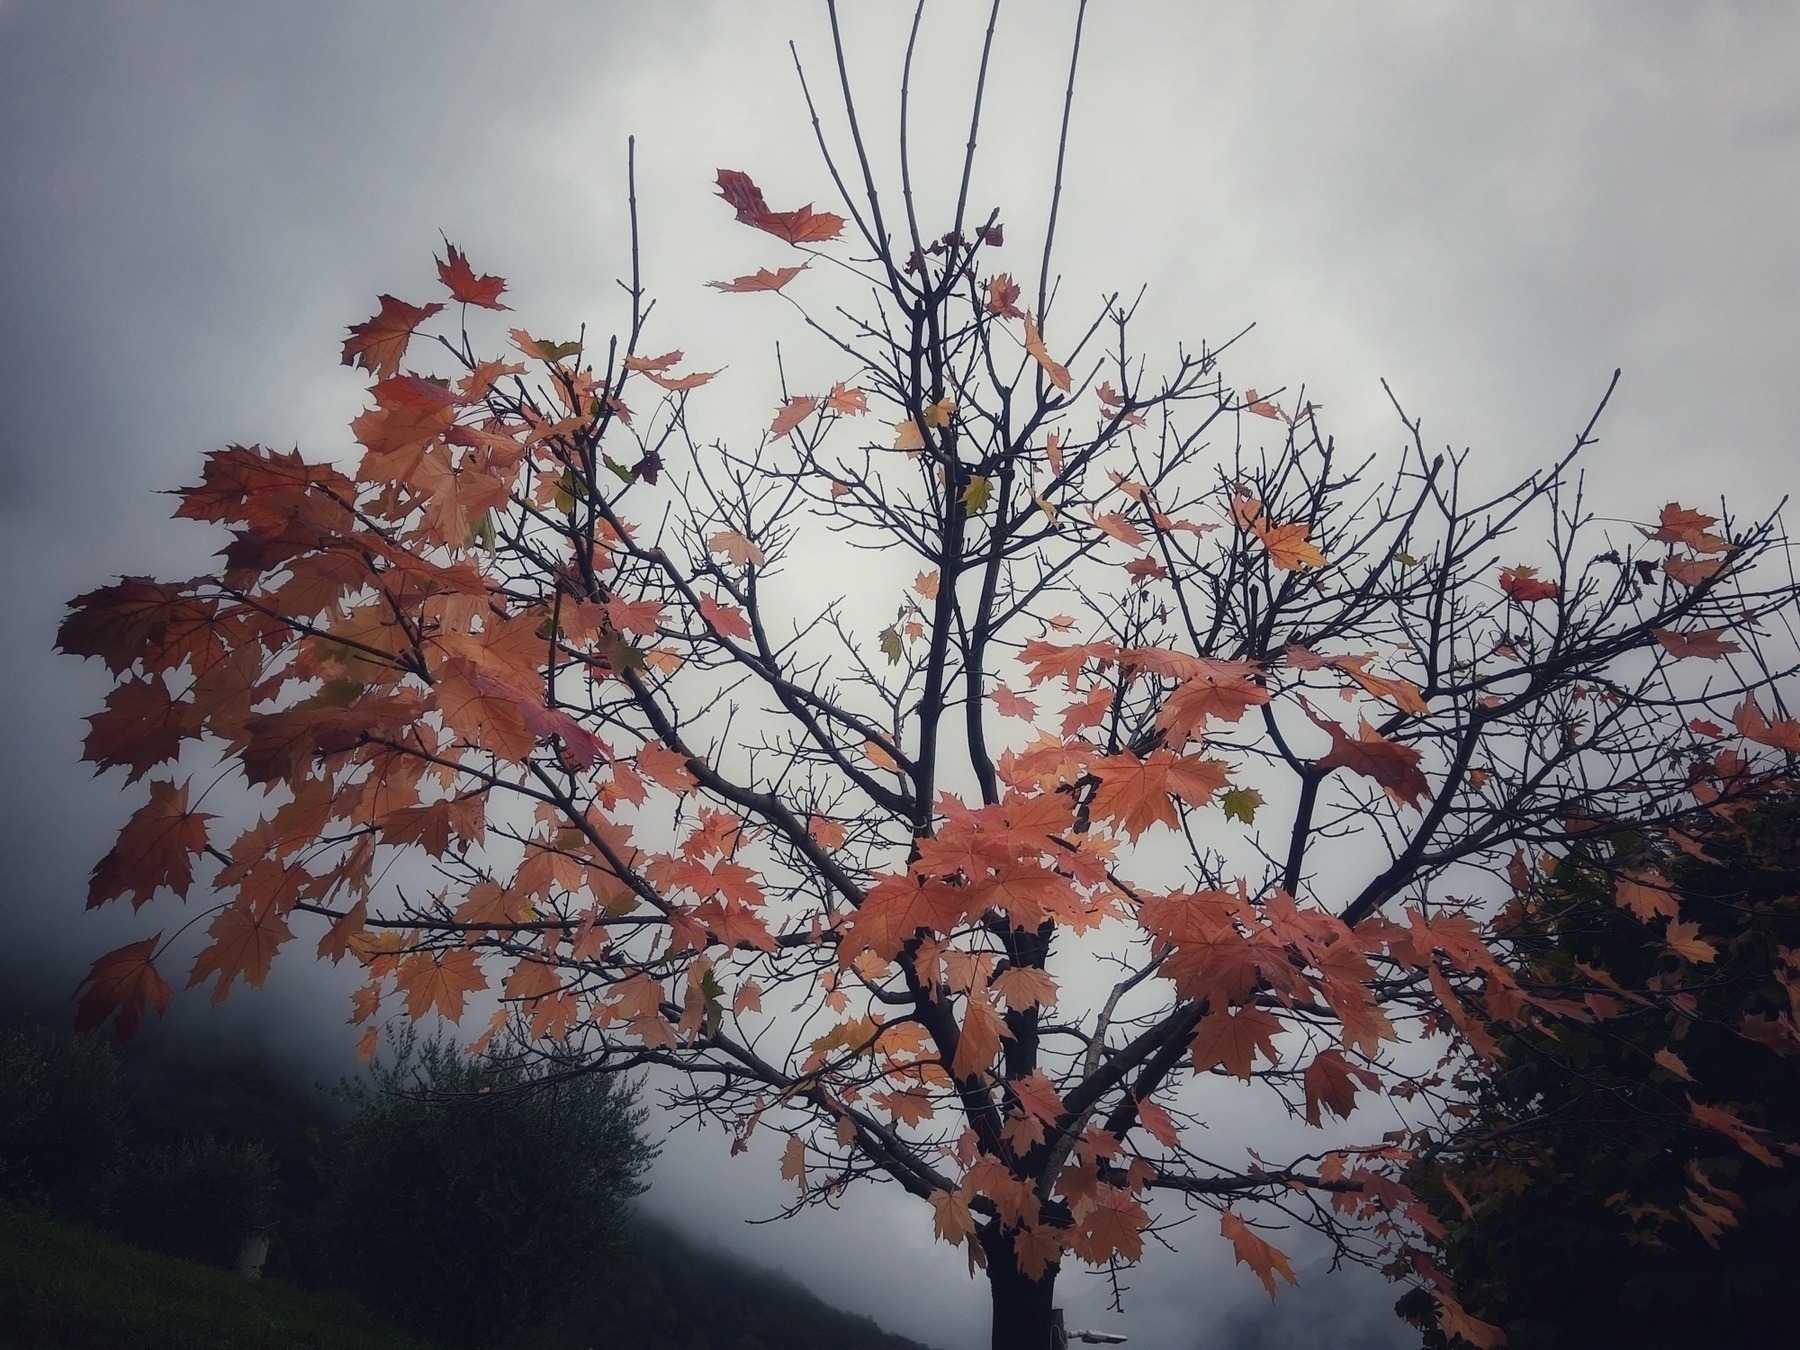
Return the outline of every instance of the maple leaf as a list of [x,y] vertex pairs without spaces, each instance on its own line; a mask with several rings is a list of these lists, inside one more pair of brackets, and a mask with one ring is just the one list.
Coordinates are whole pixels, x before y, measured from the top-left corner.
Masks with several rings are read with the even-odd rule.
[[1143,1251],[1141,1232],[1149,1223],[1148,1212],[1125,1190],[1109,1186],[1098,1186],[1078,1208],[1078,1223],[1069,1240],[1070,1249],[1091,1265],[1105,1266],[1116,1257],[1128,1262],[1140,1260]]
[[187,984],[192,988],[211,975],[218,976],[211,999],[215,1005],[224,999],[235,980],[241,976],[252,987],[260,988],[265,981],[277,948],[293,935],[281,914],[272,908],[254,911],[239,904],[222,909],[208,928],[214,942],[197,955]]
[[1765,717],[1757,703],[1754,693],[1747,693],[1743,701],[1733,713],[1733,723],[1740,734],[1752,741],[1792,753],[1800,753],[1800,721],[1776,718],[1772,720]]
[[1694,922],[1670,921],[1665,932],[1665,947],[1685,960],[1695,963],[1713,963],[1717,957],[1717,948],[1698,937],[1699,927]]
[[1022,1011],[1033,1006],[1054,1006],[1058,992],[1058,982],[1046,972],[1033,967],[1013,966],[993,978],[990,987],[1004,999],[1010,1011]]
[[1173,1149],[1179,1145],[1180,1131],[1165,1109],[1150,1098],[1137,1099],[1135,1104],[1138,1120],[1151,1135],[1166,1148]]
[[1004,685],[998,685],[990,694],[1001,716],[1006,717],[1016,717],[1029,722],[1036,716],[1036,707],[1030,698],[1016,694]]
[[1321,1124],[1320,1106],[1340,1119],[1347,1119],[1354,1109],[1356,1085],[1359,1081],[1369,1090],[1377,1090],[1380,1080],[1371,1072],[1351,1065],[1340,1050],[1328,1049],[1317,1054],[1303,1075],[1307,1122],[1316,1127]]
[[1272,1064],[1279,1061],[1272,1038],[1281,1031],[1280,1019],[1266,1010],[1252,1006],[1240,1009],[1235,1013],[1224,1010],[1210,1012],[1201,1019],[1192,1041],[1193,1065],[1196,1072],[1205,1072],[1221,1064],[1229,1074],[1249,1082],[1254,1055],[1259,1051]]
[[779,437],[787,435],[796,429],[818,407],[819,399],[808,396],[790,398],[780,410],[770,426],[770,434]]
[[1220,805],[1226,817],[1236,819],[1246,824],[1253,824],[1256,811],[1265,802],[1262,795],[1257,789],[1234,788],[1225,792],[1220,798]]
[[1102,780],[1090,806],[1095,818],[1116,822],[1134,842],[1153,824],[1177,825],[1179,817],[1172,799],[1177,797],[1193,806],[1205,805],[1228,783],[1227,766],[1221,761],[1178,755],[1162,747],[1143,760],[1129,753],[1095,760],[1091,770]]
[[729,282],[715,281],[706,283],[709,287],[728,293],[778,292],[811,264],[804,263],[796,266],[784,267],[773,271],[762,267],[755,274],[740,276]]
[[1049,1226],[1028,1225],[1017,1229],[1013,1238],[1016,1260],[1020,1271],[1030,1280],[1037,1281],[1054,1265],[1059,1262],[1063,1251],[1062,1231]]
[[1142,532],[1124,515],[1116,513],[1109,513],[1092,517],[1095,526],[1110,536],[1132,547],[1142,546],[1144,539]]
[[928,1198],[934,1209],[934,1230],[939,1238],[954,1246],[976,1235],[976,1225],[968,1204],[968,1198],[960,1192],[933,1190]]
[[1048,1125],[1053,1125],[1063,1114],[1063,1103],[1054,1085],[1041,1070],[1035,1070],[1026,1076],[1007,1080],[1007,1084],[1016,1098],[1020,1109]]
[[842,848],[846,838],[846,832],[843,825],[824,816],[815,813],[808,817],[807,832],[822,848],[835,851]]
[[721,555],[742,566],[762,566],[766,560],[764,553],[757,545],[741,533],[724,531],[715,534],[708,539],[708,548],[713,553]]
[[1693,656],[1709,659],[1719,659],[1742,650],[1739,644],[1723,639],[1731,630],[1727,628],[1695,631],[1683,634],[1660,628],[1649,630],[1666,651],[1678,659]]
[[1673,919],[1679,917],[1678,903],[1661,876],[1650,872],[1626,872],[1619,877],[1615,886],[1615,901],[1645,923],[1659,915]]
[[1236,1261],[1249,1266],[1263,1285],[1273,1301],[1275,1296],[1277,1272],[1289,1285],[1298,1286],[1298,1281],[1285,1254],[1259,1236],[1230,1209],[1221,1211],[1220,1232],[1232,1244]]
[[1778,1168],[1783,1165],[1780,1159],[1756,1138],[1749,1127],[1729,1107],[1704,1105],[1696,1102],[1689,1095],[1688,1100],[1692,1118],[1702,1126],[1719,1132],[1730,1138],[1749,1155],[1768,1166]]
[[1243,405],[1245,410],[1262,417],[1278,420],[1282,419],[1283,415],[1277,406],[1265,399],[1260,397],[1255,389],[1245,389],[1243,397]]
[[161,939],[161,934],[121,947],[97,959],[78,987],[79,1001],[74,1023],[77,1033],[99,1028],[116,1010],[115,1032],[121,1041],[131,1039],[140,1025],[146,1002],[160,1013],[166,1012],[173,992],[155,969],[152,958]]
[[1418,749],[1383,738],[1365,719],[1361,721],[1358,740],[1350,738],[1339,724],[1320,717],[1307,706],[1306,711],[1313,722],[1332,737],[1333,745],[1330,753],[1315,763],[1321,771],[1344,767],[1374,780],[1388,790],[1397,801],[1416,807],[1430,792],[1429,784],[1418,767],[1423,755]]
[[1500,1328],[1471,1316],[1452,1295],[1440,1288],[1429,1291],[1437,1304],[1438,1319],[1442,1329],[1449,1337],[1463,1340],[1481,1350],[1492,1350],[1507,1343],[1506,1336]]
[[1658,527],[1653,530],[1639,525],[1640,532],[1650,539],[1661,542],[1685,544],[1696,553],[1705,554],[1724,552],[1730,546],[1724,539],[1708,532],[1718,519],[1681,506],[1677,503],[1669,503],[1662,508]]
[[129,893],[135,910],[164,885],[185,898],[193,879],[191,859],[204,851],[208,840],[205,822],[213,816],[188,810],[188,786],[154,780],[149,801],[129,818],[115,845],[92,869],[87,902],[89,909]]
[[1270,560],[1276,568],[1286,571],[1296,571],[1325,566],[1328,559],[1317,546],[1309,542],[1310,526],[1303,523],[1291,523],[1286,525],[1270,527],[1257,532],[1268,552]]
[[842,415],[853,416],[863,415],[868,412],[867,393],[860,388],[849,387],[841,381],[834,384],[825,401],[827,408]]
[[1036,324],[1030,315],[1024,315],[1026,334],[1025,342],[1026,350],[1039,365],[1055,387],[1064,392],[1070,391],[1072,384],[1070,373],[1066,367],[1056,362],[1050,357]]
[[761,191],[747,175],[737,170],[719,169],[717,175],[718,195],[734,208],[738,222],[749,224],[795,245],[823,242],[838,237],[845,223],[844,218],[827,212],[814,213],[810,204],[793,211],[776,212],[769,209]]
[[981,990],[972,990],[969,995],[951,1070],[954,1077],[961,1080],[985,1074],[999,1051],[1002,1039],[1014,1039],[1014,1034]]
[[754,635],[744,611],[734,606],[722,604],[711,595],[702,594],[699,599],[699,610],[704,621],[717,635],[750,641]]
[[1727,566],[1723,559],[1706,560],[1673,556],[1664,560],[1662,569],[1677,583],[1689,589],[1693,589],[1722,574]]
[[1694,1081],[1691,1073],[1683,1061],[1672,1051],[1665,1047],[1655,1052],[1653,1059],[1656,1064],[1677,1077],[1688,1082]]
[[440,953],[416,952],[401,959],[395,976],[396,984],[405,995],[408,1014],[416,1022],[434,1008],[453,1023],[461,1019],[466,994],[487,988],[487,981],[474,951],[464,948]]
[[[218,643],[210,625],[217,607],[187,593],[187,588],[141,577],[125,577],[115,585],[88,592],[70,602],[70,612],[57,631],[57,650],[81,657],[99,656],[115,677],[140,660],[148,661],[162,648],[160,666],[179,664],[187,655],[210,655]],[[186,639],[170,642],[172,632]]]
[[343,342],[342,364],[360,366],[380,380],[395,375],[413,333],[421,322],[444,308],[435,302],[422,307],[413,306],[384,293],[379,298],[380,311],[366,322],[349,327],[350,337]]
[[646,743],[635,756],[638,767],[646,776],[667,790],[679,794],[691,790],[697,782],[689,766],[688,757],[673,750],[658,739]]
[[453,245],[446,243],[447,258],[437,263],[439,277],[456,301],[496,310],[504,310],[510,308],[499,302],[498,297],[506,288],[505,280],[497,276],[487,275],[476,277],[465,256]]
[[986,310],[1002,318],[1026,318],[1025,312],[1016,305],[1021,290],[1008,274],[1000,274],[987,283]]
[[1554,599],[1560,595],[1560,584],[1536,578],[1537,568],[1520,566],[1504,569],[1500,575],[1500,588],[1511,600],[1522,605],[1545,599]]

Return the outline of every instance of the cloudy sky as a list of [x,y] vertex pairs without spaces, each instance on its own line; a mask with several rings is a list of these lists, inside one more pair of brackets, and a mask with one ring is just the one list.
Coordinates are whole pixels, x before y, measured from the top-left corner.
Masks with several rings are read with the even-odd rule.
[[[75,761],[104,677],[48,652],[62,601],[119,574],[199,572],[217,540],[172,523],[157,491],[192,479],[200,451],[234,440],[341,452],[364,386],[336,362],[340,337],[382,291],[427,298],[440,230],[510,285],[522,319],[551,335],[611,320],[621,267],[625,136],[636,134],[648,273],[661,334],[705,368],[729,364],[708,416],[753,433],[774,401],[768,317],[700,286],[777,260],[709,194],[716,167],[750,170],[779,207],[831,195],[811,148],[786,43],[822,68],[824,11],[809,0],[288,4],[0,0],[0,365],[11,389],[0,424],[1,689],[0,977],[16,997],[63,999],[93,955],[141,931],[127,914],[82,915],[83,877],[124,815],[115,780],[90,780]],[[1193,343],[1256,324],[1227,373],[1238,387],[1306,386],[1344,442],[1379,451],[1399,439],[1379,383],[1385,377],[1433,443],[1470,448],[1479,474],[1521,473],[1567,446],[1617,366],[1626,373],[1589,471],[1600,513],[1642,519],[1667,499],[1762,508],[1798,484],[1800,328],[1800,10],[1787,3],[1217,3],[1093,0],[1061,238],[1067,304],[1148,284],[1148,332]],[[836,1301],[951,1350],[982,1342],[983,1295],[911,1211],[875,1194],[786,1227],[744,1228],[776,1198],[771,1168],[727,1163],[716,1138],[673,1142],[650,1201],[715,1241],[788,1268]],[[1124,1318],[1105,1318],[1098,1289],[1065,1281],[1074,1322],[1118,1324],[1144,1347],[1397,1344],[1382,1290],[1307,1271],[1305,1292],[1268,1313],[1252,1280],[1205,1235],[1140,1271]],[[1005,14],[975,199],[1002,205],[1010,241],[1028,244],[1041,215],[1073,0],[1016,0]],[[980,5],[939,0],[930,11],[915,136],[926,169],[954,165]],[[352,1039],[318,973],[293,962],[228,1013],[323,1073],[333,1071]],[[843,9],[871,125],[891,112],[902,6],[846,0]],[[185,1000],[175,1018],[211,1016]]]

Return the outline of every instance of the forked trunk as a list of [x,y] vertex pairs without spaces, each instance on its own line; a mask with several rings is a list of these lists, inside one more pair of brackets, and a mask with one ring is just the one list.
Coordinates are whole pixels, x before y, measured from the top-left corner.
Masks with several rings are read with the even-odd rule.
[[1053,1350],[1053,1309],[1056,1268],[1051,1266],[1038,1280],[1031,1280],[1018,1269],[1011,1234],[1001,1234],[984,1243],[992,1304],[992,1350]]

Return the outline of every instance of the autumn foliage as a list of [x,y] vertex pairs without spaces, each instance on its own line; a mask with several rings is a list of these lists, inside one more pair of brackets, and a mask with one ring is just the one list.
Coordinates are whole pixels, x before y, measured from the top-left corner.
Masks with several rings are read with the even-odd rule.
[[[1310,1225],[1420,1287],[1471,1342],[1493,1341],[1411,1239],[1434,1220],[1404,1185],[1405,1145],[1339,1128],[1371,1097],[1423,1105],[1451,1089],[1395,1049],[1435,1036],[1488,1048],[1494,1025],[1530,1025],[1543,1001],[1490,946],[1493,879],[1517,856],[1530,868],[1601,818],[1673,822],[1729,798],[1750,768],[1800,751],[1800,728],[1782,716],[1763,635],[1796,598],[1785,569],[1759,583],[1775,529],[1670,506],[1635,530],[1597,527],[1570,476],[1576,451],[1508,490],[1483,492],[1468,460],[1412,448],[1390,464],[1347,463],[1308,402],[1229,386],[1212,348],[1191,346],[1152,376],[1116,300],[1077,320],[1004,260],[1021,230],[972,213],[968,174],[939,235],[921,234],[911,188],[883,197],[861,152],[827,160],[845,213],[771,208],[749,175],[721,169],[718,196],[776,252],[712,303],[796,308],[826,336],[807,384],[768,396],[768,421],[710,445],[694,436],[724,352],[692,358],[649,335],[641,283],[616,338],[555,341],[487,314],[525,301],[447,246],[433,303],[383,297],[341,354],[372,381],[347,446],[319,458],[240,445],[211,452],[175,514],[221,532],[218,570],[185,583],[130,577],[77,598],[59,640],[116,677],[86,750],[150,792],[94,872],[88,903],[198,900],[208,929],[188,982],[261,986],[277,956],[350,963],[366,976],[351,1011],[372,1048],[384,1016],[524,1019],[599,1070],[661,1065],[690,1074],[686,1104],[728,1124],[740,1150],[771,1134],[798,1207],[867,1177],[902,1185],[994,1286],[997,1345],[1047,1346],[1054,1275],[1068,1261],[1114,1270],[1140,1258],[1147,1232],[1198,1206],[1270,1293],[1295,1276],[1277,1228]],[[169,999],[160,936],[102,957],[83,986],[80,1022],[132,1028]],[[1321,1134],[1287,1158],[1201,1147],[1197,1125],[1238,1093],[1262,1093]]]

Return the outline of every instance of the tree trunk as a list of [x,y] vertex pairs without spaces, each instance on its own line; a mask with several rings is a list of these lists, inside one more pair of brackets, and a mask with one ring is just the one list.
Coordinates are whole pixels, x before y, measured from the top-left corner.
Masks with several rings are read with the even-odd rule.
[[1027,1278],[1017,1267],[1011,1234],[992,1230],[992,1236],[983,1240],[992,1302],[992,1350],[1060,1350],[1053,1342],[1053,1306],[1057,1267],[1050,1267],[1038,1281]]

